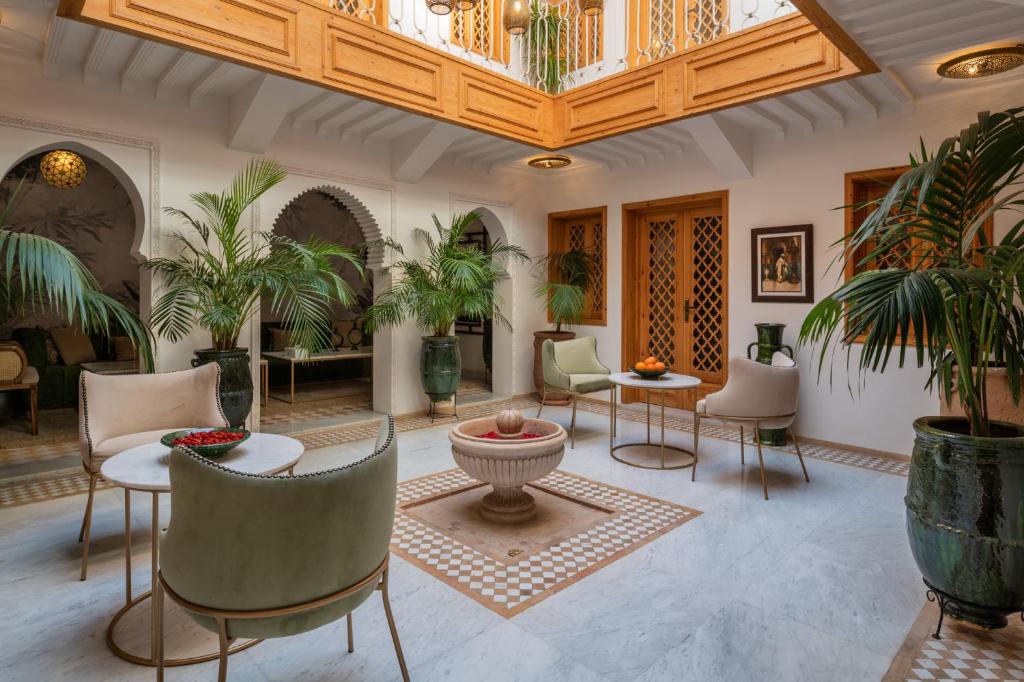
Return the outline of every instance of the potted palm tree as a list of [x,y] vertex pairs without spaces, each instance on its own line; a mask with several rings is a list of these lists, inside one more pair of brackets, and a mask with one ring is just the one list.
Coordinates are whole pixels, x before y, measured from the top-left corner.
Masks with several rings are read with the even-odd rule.
[[[587,292],[597,285],[597,275],[600,265],[599,257],[592,249],[575,248],[564,251],[550,252],[535,263],[535,274],[542,278],[534,290],[534,294],[545,301],[550,321],[555,325],[555,330],[534,331],[534,383],[538,391],[542,391],[544,381],[541,349],[544,341],[550,339],[557,342],[574,338],[575,333],[562,328],[581,324],[586,309]],[[545,404],[567,404],[570,396],[554,392],[547,392]]]
[[[451,332],[458,318],[491,319],[511,330],[511,326],[500,310],[502,302],[495,289],[497,282],[507,274],[499,256],[526,262],[530,258],[522,248],[496,240],[486,249],[463,241],[464,232],[479,218],[474,212],[454,216],[448,227],[443,226],[437,216],[433,215],[434,233],[418,228],[413,234],[427,249],[423,260],[399,259],[389,269],[398,272],[397,282],[378,296],[376,302],[364,312],[365,327],[371,334],[382,327],[394,327],[411,318],[426,334],[422,338],[420,362],[421,385],[433,403],[447,401],[456,393],[461,377],[461,359],[457,339]],[[403,246],[387,238],[383,244],[400,256],[404,256]]]
[[[1020,404],[1024,357],[1024,314],[1019,306],[1024,289],[1024,220],[1017,221],[1003,238],[990,241],[981,228],[988,219],[1000,213],[1019,220],[1024,172],[1024,107],[995,114],[981,113],[976,123],[944,141],[933,155],[923,149],[910,168],[875,205],[865,222],[846,239],[841,259],[866,265],[894,251],[912,252],[902,266],[863,271],[813,307],[803,324],[800,343],[821,343],[821,365],[829,348],[837,343],[850,353],[859,335],[865,339],[855,362],[861,373],[886,370],[896,349],[901,367],[909,354],[916,364],[931,369],[928,387],[936,387],[947,404],[955,397],[966,416],[923,417],[913,422],[916,435],[906,498],[908,534],[913,555],[929,588],[943,599],[946,612],[986,627],[1005,627],[1007,614],[1021,612],[1024,598],[1024,426],[990,419],[988,392],[990,369],[1001,367],[1014,404]],[[862,260],[855,255],[861,247],[868,253]]]
[[138,350],[143,370],[151,371],[154,364],[150,331],[139,317],[101,290],[97,281],[79,259],[59,243],[35,234],[15,232],[9,229],[7,220],[20,188],[20,183],[0,211],[0,323],[12,319],[28,308],[52,311],[70,323],[77,324],[85,334],[99,332],[109,337],[113,330],[128,337]]
[[565,55],[568,51],[567,43],[568,37],[558,10],[547,3],[533,0],[530,6],[530,21],[525,34],[520,37],[522,42],[522,56],[524,68],[532,85],[550,94],[557,94],[565,90],[572,81],[572,76],[569,72],[569,62]]
[[243,424],[251,409],[253,388],[248,349],[237,346],[240,332],[257,311],[262,297],[269,296],[274,313],[281,313],[283,326],[290,330],[290,344],[305,351],[319,351],[329,346],[332,302],[350,305],[356,300],[353,290],[337,272],[338,259],[351,263],[362,273],[362,260],[354,249],[316,239],[303,243],[264,231],[252,236],[239,224],[244,213],[259,197],[286,178],[286,170],[273,159],[254,159],[236,176],[229,189],[220,193],[198,192],[189,196],[203,216],[198,219],[179,209],[166,208],[164,212],[181,219],[192,228],[194,240],[179,232],[171,235],[181,249],[175,257],[151,259],[146,266],[163,275],[165,290],[154,306],[151,321],[157,333],[176,343],[198,325],[211,333],[213,348],[196,350],[193,365],[216,362],[222,367],[221,404],[232,426]]

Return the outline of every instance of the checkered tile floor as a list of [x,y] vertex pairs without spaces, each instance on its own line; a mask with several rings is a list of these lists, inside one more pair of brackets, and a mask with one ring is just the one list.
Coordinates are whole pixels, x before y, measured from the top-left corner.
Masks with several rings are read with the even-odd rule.
[[953,680],[980,680],[1007,681],[1024,680],[1024,623],[1018,615],[1010,616],[1010,624],[1002,630],[986,631],[946,618],[940,640],[931,637],[938,618],[938,607],[930,602],[923,610],[920,618],[913,628],[884,682],[943,682]]
[[527,555],[514,564],[506,565],[403,512],[404,507],[421,500],[478,486],[477,482],[457,468],[400,484],[398,496],[399,506],[391,547],[392,551],[503,616],[511,617],[661,535],[698,516],[699,511],[600,483],[558,470],[537,482],[538,487],[583,503],[596,504],[615,511],[611,516],[540,551]]

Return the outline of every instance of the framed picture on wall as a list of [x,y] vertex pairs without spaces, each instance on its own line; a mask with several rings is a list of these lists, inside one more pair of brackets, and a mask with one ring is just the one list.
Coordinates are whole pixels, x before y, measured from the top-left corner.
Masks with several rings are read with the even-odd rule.
[[813,225],[798,225],[781,227],[757,228],[751,231],[752,273],[752,302],[780,302],[803,303],[813,302]]

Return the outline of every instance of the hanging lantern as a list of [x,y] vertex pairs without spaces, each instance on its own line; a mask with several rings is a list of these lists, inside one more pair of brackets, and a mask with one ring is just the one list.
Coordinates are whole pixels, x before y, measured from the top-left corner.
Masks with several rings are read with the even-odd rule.
[[603,10],[603,0],[578,0],[578,6],[581,12],[588,16],[592,16],[600,14]]
[[511,35],[521,35],[525,33],[529,26],[530,22],[530,10],[526,0],[505,0],[502,21],[504,29]]
[[55,150],[46,154],[40,162],[40,169],[42,176],[46,182],[55,187],[63,189],[72,189],[82,184],[86,178],[87,168],[84,159],[75,152],[63,150]]
[[451,13],[456,0],[426,0],[427,8],[433,13],[439,15],[447,15]]
[[455,0],[455,5],[457,9],[464,12],[474,9],[480,0]]

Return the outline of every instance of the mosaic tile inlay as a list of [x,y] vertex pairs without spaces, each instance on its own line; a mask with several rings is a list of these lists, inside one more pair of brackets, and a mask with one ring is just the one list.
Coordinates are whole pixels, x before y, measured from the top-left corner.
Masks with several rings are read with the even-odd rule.
[[576,531],[545,548],[521,555],[514,563],[504,563],[415,518],[407,510],[429,498],[452,495],[480,485],[457,468],[399,484],[398,509],[391,547],[393,552],[415,564],[449,585],[503,616],[511,617],[699,515],[699,511],[560,471],[555,471],[534,484],[537,488],[584,505],[596,506],[610,510],[611,514],[591,527]]

